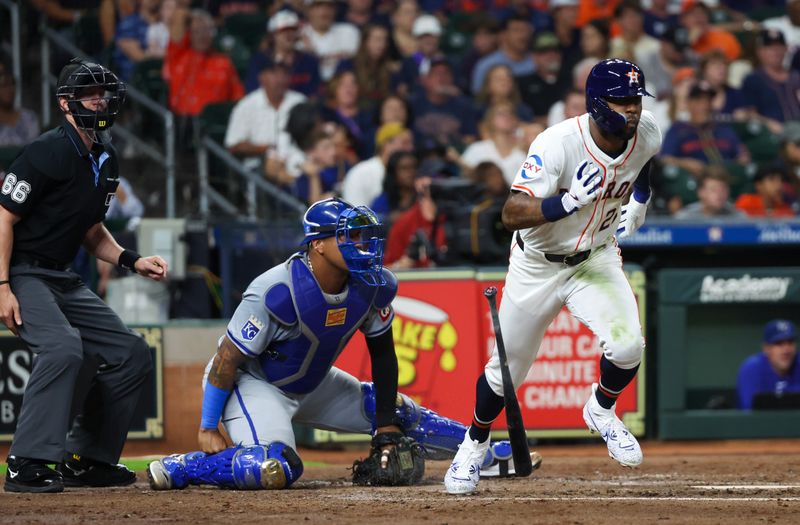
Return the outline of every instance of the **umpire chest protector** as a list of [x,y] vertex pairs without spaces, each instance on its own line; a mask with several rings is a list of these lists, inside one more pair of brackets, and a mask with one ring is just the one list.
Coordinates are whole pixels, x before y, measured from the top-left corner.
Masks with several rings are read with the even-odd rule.
[[313,391],[321,382],[353,334],[364,322],[373,306],[380,308],[388,306],[396,290],[396,284],[379,287],[369,287],[352,278],[348,281],[347,298],[341,303],[334,305],[328,303],[316,280],[299,254],[288,261],[290,281],[289,286],[283,283],[275,285],[267,291],[264,297],[265,305],[271,316],[286,326],[298,325],[300,332],[296,337],[283,341],[273,341],[259,357],[261,367],[265,376],[270,383],[291,394],[303,394]]

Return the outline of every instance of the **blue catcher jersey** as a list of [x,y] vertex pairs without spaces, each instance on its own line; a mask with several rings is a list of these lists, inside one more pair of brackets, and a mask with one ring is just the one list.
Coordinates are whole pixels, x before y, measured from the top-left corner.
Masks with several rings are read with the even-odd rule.
[[370,287],[351,277],[344,291],[336,295],[324,294],[309,269],[304,254],[297,253],[284,263],[269,270],[254,280],[249,286],[227,327],[227,337],[246,355],[254,358],[247,365],[247,370],[289,393],[302,394],[310,392],[318,386],[356,330],[361,330],[367,338],[379,335],[390,328],[394,315],[391,304],[397,289],[396,278],[387,270],[383,270],[388,283],[381,287]]

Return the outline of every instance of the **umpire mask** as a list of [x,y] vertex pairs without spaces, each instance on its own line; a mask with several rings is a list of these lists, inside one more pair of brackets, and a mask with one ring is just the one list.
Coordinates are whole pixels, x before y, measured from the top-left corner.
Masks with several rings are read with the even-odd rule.
[[124,83],[112,72],[107,68],[99,64],[78,59],[74,59],[63,68],[59,76],[56,96],[67,100],[68,109],[74,120],[77,127],[91,134],[108,130],[113,124],[115,119],[119,114],[126,95],[126,89]]

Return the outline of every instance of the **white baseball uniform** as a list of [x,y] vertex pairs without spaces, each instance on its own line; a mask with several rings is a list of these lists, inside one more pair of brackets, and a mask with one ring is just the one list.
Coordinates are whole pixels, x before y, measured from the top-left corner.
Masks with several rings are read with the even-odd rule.
[[[598,336],[606,358],[620,368],[629,369],[639,364],[644,346],[635,298],[622,269],[622,260],[614,235],[619,223],[622,204],[632,192],[633,184],[641,170],[660,148],[661,134],[652,114],[643,110],[636,134],[630,139],[624,152],[615,158],[608,157],[594,142],[590,134],[588,113],[554,125],[540,134],[531,145],[525,162],[516,175],[511,189],[539,198],[546,198],[568,191],[577,166],[586,159],[601,169],[602,183],[595,200],[565,218],[520,231],[514,237],[499,316],[511,373],[515,386],[520,386],[533,362],[547,328],[565,303],[576,318],[586,325]],[[496,348],[486,366],[486,377],[494,393],[502,395],[502,381]],[[544,254],[566,255],[591,249],[586,260],[574,266],[548,261]]]

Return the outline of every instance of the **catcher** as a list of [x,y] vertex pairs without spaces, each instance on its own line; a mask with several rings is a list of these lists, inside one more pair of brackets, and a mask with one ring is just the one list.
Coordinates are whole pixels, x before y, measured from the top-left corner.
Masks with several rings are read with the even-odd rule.
[[[240,489],[281,489],[290,487],[303,473],[303,463],[297,453],[292,423],[301,423],[323,429],[372,434],[372,451],[367,459],[354,463],[353,482],[364,485],[411,485],[424,475],[424,457],[442,459],[454,455],[467,427],[420,407],[397,393],[398,369],[392,333],[393,312],[391,304],[397,290],[396,276],[382,267],[383,239],[382,226],[371,210],[331,198],[314,203],[304,215],[305,249],[256,278],[247,289],[205,372],[202,415],[198,437],[201,451],[167,457],[149,464],[148,476],[154,490],[180,489],[192,484],[207,484]],[[374,383],[364,383],[332,365],[358,328],[366,337]],[[487,453],[487,464],[494,462],[493,452],[506,453],[502,443]],[[236,447],[229,447],[218,429],[220,421]]]

